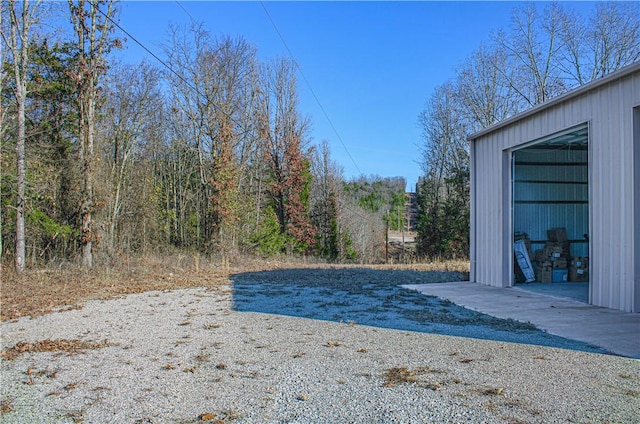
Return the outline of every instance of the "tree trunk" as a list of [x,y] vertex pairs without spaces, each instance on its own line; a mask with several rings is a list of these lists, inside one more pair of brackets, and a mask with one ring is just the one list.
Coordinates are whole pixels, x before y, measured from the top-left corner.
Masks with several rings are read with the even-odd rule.
[[16,206],[15,265],[15,269],[18,274],[23,272],[25,265],[26,248],[25,231],[25,195],[26,175],[25,152],[26,127],[25,110],[27,91],[27,77],[29,34],[30,28],[33,18],[33,9],[30,9],[28,0],[24,0],[22,4],[22,10],[19,17],[16,11],[15,1],[8,2],[11,32],[8,40],[3,33],[3,38],[12,54],[13,61],[17,115],[16,164],[16,187],[17,191]]
[[84,0],[79,0],[75,5],[73,0],[69,0],[69,5],[72,20],[77,38],[79,54],[77,67],[74,77],[78,96],[79,118],[80,157],[82,165],[82,187],[80,212],[81,222],[81,233],[82,267],[87,270],[93,266],[93,244],[94,240],[92,214],[95,203],[93,190],[94,166],[94,142],[96,101],[98,94],[98,81],[104,70],[102,63],[106,54],[115,43],[109,36],[111,29],[110,19],[113,13],[113,1],[107,1],[107,13],[98,12],[101,3],[88,3]]
[[[94,119],[95,101],[91,88],[86,96],[85,107],[83,111],[84,116],[83,121],[84,130],[83,139],[83,185],[81,217],[82,222],[81,227],[82,235],[81,239],[82,253],[82,265],[83,269],[90,269],[93,265],[93,258],[92,254],[93,244],[92,211],[94,206],[93,189],[93,169],[94,147]],[[89,82],[89,85],[94,86],[94,82]]]
[[[15,269],[18,274],[23,272],[25,265],[26,244],[25,235],[25,107],[26,85],[19,84],[17,88],[16,98],[18,105],[18,130],[16,146],[17,180],[16,219],[15,261]],[[16,74],[16,79],[19,79]]]

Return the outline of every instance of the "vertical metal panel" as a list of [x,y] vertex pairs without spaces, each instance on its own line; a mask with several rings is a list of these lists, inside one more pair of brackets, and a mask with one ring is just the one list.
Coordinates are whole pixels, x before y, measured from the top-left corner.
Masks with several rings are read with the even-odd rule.
[[563,101],[552,103],[494,130],[481,134],[475,141],[475,182],[474,189],[475,261],[475,277],[477,282],[499,286],[511,276],[504,276],[503,264],[511,260],[503,248],[503,219],[509,220],[507,228],[512,228],[510,212],[503,210],[505,183],[503,161],[503,152],[585,122],[589,122],[589,212],[591,304],[628,311],[637,310],[634,300],[639,267],[638,238],[635,234],[640,227],[637,206],[638,187],[638,162],[634,161],[633,122],[633,108],[640,105],[640,70],[635,67],[632,71],[572,96]]
[[[571,256],[588,256],[588,244],[584,238],[589,231],[588,203],[565,203],[569,202],[588,202],[588,169],[586,165],[576,165],[588,162],[587,150],[559,150],[550,146],[543,150],[539,148],[519,150],[513,154],[517,157],[514,179],[514,217],[513,228],[515,233],[527,233],[533,242],[532,247],[533,251],[544,247],[544,243],[534,243],[547,239],[548,228],[565,227],[569,240],[585,240],[585,242],[576,242],[571,244]],[[521,203],[538,201],[545,202],[549,201],[564,202],[555,204],[535,203]],[[571,166],[557,166],[562,163],[574,164]],[[587,141],[580,137],[572,141]]]
[[[633,311],[640,312],[640,104],[633,110],[633,139],[634,175],[633,182],[634,188],[633,192],[634,200],[634,216],[633,231],[635,240],[632,255],[635,264],[633,290],[632,288],[634,303]],[[640,92],[640,80],[637,89]]]

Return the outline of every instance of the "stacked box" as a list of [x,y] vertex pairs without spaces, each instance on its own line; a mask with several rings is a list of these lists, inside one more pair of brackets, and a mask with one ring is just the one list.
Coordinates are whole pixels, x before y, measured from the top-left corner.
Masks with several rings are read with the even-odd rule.
[[555,268],[548,266],[536,266],[535,271],[536,277],[536,281],[546,283],[556,283],[567,282],[569,279],[569,270],[566,268]]
[[536,280],[536,281],[544,283],[551,283],[553,278],[552,269],[553,268],[542,267],[536,266],[535,270]]
[[569,282],[589,282],[589,261],[588,257],[574,257],[571,263],[569,270]]
[[546,258],[568,258],[570,255],[570,251],[569,242],[565,241],[566,242],[555,242],[549,241],[545,243],[545,247],[542,255]]
[[537,281],[546,283],[559,282],[567,282],[569,278],[569,271],[570,245],[567,237],[565,228],[551,228],[547,233],[549,240],[545,244],[544,248],[537,250],[534,254],[535,269]]

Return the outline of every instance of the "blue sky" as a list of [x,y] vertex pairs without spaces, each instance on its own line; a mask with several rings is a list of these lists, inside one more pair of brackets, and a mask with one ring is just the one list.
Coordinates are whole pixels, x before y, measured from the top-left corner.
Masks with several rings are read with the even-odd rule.
[[[317,102],[303,78],[299,77],[300,111],[312,120],[311,134],[313,144],[328,140],[335,161],[344,168],[344,178],[349,179],[362,175],[401,176],[407,180],[408,190],[412,191],[421,173],[419,146],[422,134],[416,120],[435,87],[452,78],[456,68],[484,41],[488,41],[491,32],[508,26],[514,2],[263,2],[169,1],[122,1],[121,5],[120,24],[146,47],[162,57],[162,44],[166,38],[169,24],[188,24],[192,18],[203,23],[205,28],[213,35],[241,36],[257,48],[260,59],[267,60],[290,55],[269,19],[270,15],[321,104]],[[122,53],[127,61],[154,60],[130,39]]]

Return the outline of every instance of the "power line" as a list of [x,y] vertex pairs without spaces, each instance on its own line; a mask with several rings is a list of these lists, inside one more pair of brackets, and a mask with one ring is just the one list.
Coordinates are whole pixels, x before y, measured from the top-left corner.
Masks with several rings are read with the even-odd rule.
[[[343,141],[318,98],[302,70],[300,66],[296,60],[279,30],[263,3],[261,2],[262,7],[269,18],[276,32],[292,59],[295,65],[298,69],[306,84],[310,90],[314,98],[320,107],[325,117],[330,124],[334,132],[338,138],[352,162],[360,174],[362,174]],[[179,0],[175,0],[175,1],[194,23],[196,22],[194,18],[181,3]],[[345,209],[350,211],[362,219],[366,220],[368,218],[365,217],[356,210],[344,205]]]
[[188,15],[192,22],[196,22],[196,21],[193,17],[188,11],[182,4],[179,0],[175,0],[175,1],[182,10]]
[[[89,4],[90,4],[111,23],[147,52],[155,59],[197,94],[202,97],[207,97],[201,93],[199,89],[190,82],[143,44],[117,22],[104,12],[91,0],[89,0]],[[212,106],[219,111],[234,123],[242,128],[243,132],[238,135],[244,135],[248,133],[253,133],[253,130],[246,127],[213,102]],[[194,19],[189,15],[192,20]],[[185,10],[187,14],[189,13]]]
[[294,63],[319,107],[325,118],[329,123],[333,131],[353,164],[360,174],[363,174],[356,163],[339,133],[319,99],[305,75],[303,71],[281,33],[265,5],[261,0],[260,3],[264,11],[271,23],[274,29]]
[[[143,44],[117,22],[104,12],[91,0],[87,1],[116,27],[147,52],[163,66],[183,82],[197,94],[204,97],[204,95],[193,85],[169,65]],[[278,30],[274,22],[271,18],[263,3],[261,2],[262,6],[269,17],[274,27],[285,47],[288,51],[316,101],[320,107],[322,111],[355,167],[362,174],[359,168],[355,162],[323,107],[308,81],[304,75],[299,65],[293,56],[284,39]],[[220,111],[230,119],[244,129],[245,134],[249,132],[253,133],[253,129],[244,128],[242,124],[238,122],[224,111]],[[356,210],[344,205],[345,209],[349,210],[362,219],[367,219]],[[176,1],[189,16],[193,21],[193,17]],[[214,108],[220,108],[214,104]]]
[[152,51],[143,44],[130,33],[121,26],[118,22],[114,20],[108,15],[101,10],[93,1],[89,0],[89,2],[92,6],[115,26],[127,36],[137,44],[141,47],[155,59],[188,86],[198,94],[202,96],[198,89],[189,82],[170,66],[159,57]]

